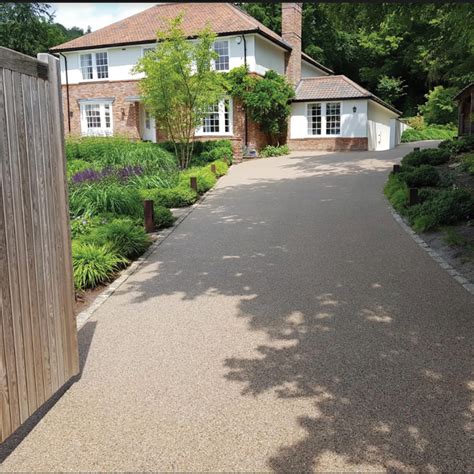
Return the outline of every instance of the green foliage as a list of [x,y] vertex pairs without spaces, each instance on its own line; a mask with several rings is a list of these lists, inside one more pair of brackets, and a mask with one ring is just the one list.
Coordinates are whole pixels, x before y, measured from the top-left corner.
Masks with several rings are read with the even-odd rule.
[[462,189],[450,189],[440,191],[422,203],[410,208],[407,213],[410,223],[417,232],[423,232],[435,229],[441,225],[450,225],[469,218],[474,215],[474,197],[469,191]]
[[149,199],[154,201],[158,205],[168,208],[176,208],[189,206],[195,202],[198,197],[197,193],[184,183],[177,187],[168,189],[164,188],[140,190],[140,192],[142,199]]
[[265,147],[259,152],[259,156],[264,157],[272,157],[285,155],[289,154],[289,149],[287,145],[277,146],[273,146],[269,145]]
[[[191,165],[196,166],[201,166],[213,161],[220,159],[225,159],[232,164],[233,152],[231,140],[223,139],[221,140],[216,140],[198,141],[194,142],[192,153]],[[160,143],[161,147],[170,152],[174,152],[174,144],[168,141]]]
[[71,233],[71,237],[75,239],[90,232],[93,229],[108,222],[109,218],[107,215],[94,215],[89,211],[82,215],[75,217],[70,220]]
[[398,175],[391,174],[384,188],[384,193],[387,198],[394,208],[399,212],[403,214],[404,210],[408,204],[409,198],[409,193],[408,188],[404,182],[400,179]]
[[211,171],[208,167],[203,168],[194,168],[190,168],[184,172],[180,176],[180,186],[190,186],[190,177],[197,177],[197,190],[198,194],[203,194],[212,188],[216,184],[217,180],[216,176]]
[[417,187],[435,186],[439,185],[440,181],[440,175],[436,168],[430,165],[421,165],[418,167],[409,169],[400,173],[400,178],[406,183],[408,187]]
[[462,163],[463,169],[469,173],[469,174],[474,175],[474,153],[470,153],[462,157]]
[[[303,2],[303,50],[326,66],[334,70],[336,74],[344,74],[375,93],[381,76],[402,77],[407,86],[405,95],[396,100],[394,105],[406,115],[417,113],[417,105],[424,102],[424,95],[436,85],[462,87],[474,79],[474,44],[471,26],[474,22],[474,7],[468,3],[416,3],[405,4],[398,2],[363,3]],[[241,3],[250,14],[254,15],[267,26],[279,32],[281,23],[281,4],[265,3]]]
[[127,259],[132,259],[142,254],[150,244],[150,239],[141,226],[137,226],[132,220],[125,218],[114,219],[104,225],[97,227],[83,237],[81,240],[86,243],[92,244],[99,247],[106,245],[113,249],[116,254]]
[[447,227],[443,229],[445,235],[444,236],[443,241],[450,246],[472,246],[472,243],[471,245],[468,239],[467,239],[462,235],[454,229],[450,227]]
[[226,174],[227,174],[229,167],[227,163],[225,161],[221,160],[217,160],[210,164],[214,164],[216,168],[216,176],[219,177],[223,176]]
[[422,113],[427,124],[447,124],[456,122],[457,118],[457,104],[453,99],[457,92],[458,92],[456,88],[445,88],[442,86],[437,86],[426,95],[425,94],[426,102],[418,107],[421,113]]
[[72,261],[75,287],[79,290],[95,287],[112,279],[115,274],[128,261],[124,257],[118,256],[110,246],[106,245],[99,246],[77,241],[72,241]]
[[172,226],[175,220],[174,216],[168,208],[158,205],[154,205],[154,220],[156,228],[159,229],[168,227]]
[[408,129],[403,132],[401,139],[403,143],[416,141],[427,140],[440,140],[451,139],[457,135],[457,129],[453,126],[446,127],[438,126],[429,126],[420,130],[414,129]]
[[182,14],[169,22],[169,28],[165,31],[157,33],[158,46],[140,59],[134,69],[134,73],[145,73],[144,78],[140,80],[140,90],[147,108],[174,145],[176,155],[181,169],[187,168],[191,160],[195,130],[202,122],[210,107],[225,97],[224,77],[212,68],[212,62],[217,56],[212,46],[216,36],[209,27],[197,33],[197,40],[192,42],[187,40],[187,35],[182,28]]
[[474,136],[468,136],[458,139],[445,140],[439,144],[439,148],[442,149],[448,150],[452,155],[456,155],[465,152],[474,151]]
[[74,175],[77,173],[81,172],[88,169],[96,169],[100,168],[91,163],[87,161],[85,161],[81,159],[75,159],[67,162],[67,178],[69,179]]
[[417,151],[413,151],[404,156],[401,162],[403,166],[408,167],[414,167],[422,165],[431,165],[435,166],[448,162],[450,157],[450,153],[446,150],[442,149],[436,149],[428,148]]
[[416,130],[422,130],[426,128],[426,123],[425,125],[424,117],[421,115],[417,115],[412,117],[408,117],[403,120],[405,123],[411,127]]
[[404,84],[404,80],[399,77],[390,77],[386,75],[382,75],[379,80],[377,86],[377,92],[381,99],[392,105],[396,102],[402,97],[407,94],[403,91],[408,87]]
[[34,57],[37,53],[48,52],[49,48],[64,42],[71,40],[84,34],[82,29],[75,27],[68,29],[62,25],[53,22],[54,15],[51,13],[49,4],[37,2],[24,3],[10,2],[0,3],[0,46],[6,47]]
[[231,95],[240,99],[248,113],[251,120],[258,124],[262,130],[270,136],[273,142],[278,143],[278,138],[286,131],[287,121],[291,111],[290,102],[295,94],[293,86],[288,83],[285,77],[272,70],[268,70],[263,77],[247,74],[247,70],[244,66],[233,70],[227,75],[227,79]]
[[95,214],[112,213],[118,215],[136,217],[143,215],[143,205],[141,200],[139,191],[135,189],[122,186],[115,184],[105,185],[87,184],[79,187],[71,189],[69,198],[70,212],[72,217],[80,216],[88,212]]

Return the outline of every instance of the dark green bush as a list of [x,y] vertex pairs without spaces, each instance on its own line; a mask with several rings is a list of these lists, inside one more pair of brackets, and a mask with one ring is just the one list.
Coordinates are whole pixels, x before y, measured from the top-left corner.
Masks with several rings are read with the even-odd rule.
[[285,155],[289,154],[289,148],[287,145],[277,146],[273,146],[269,145],[265,147],[259,152],[259,157],[272,157]]
[[420,167],[410,168],[406,171],[402,171],[400,174],[400,178],[406,183],[408,187],[417,187],[437,186],[440,182],[440,174],[433,166],[429,165],[420,165]]
[[433,193],[431,197],[419,204],[410,208],[407,213],[410,223],[416,231],[421,232],[432,230],[441,225],[449,225],[468,218],[474,215],[474,197],[469,191],[462,189],[449,189]]
[[111,280],[115,273],[128,262],[126,258],[120,256],[108,245],[103,245],[99,246],[87,243],[76,241],[72,241],[72,261],[75,287],[79,290],[87,288],[93,288],[104,282]]
[[409,198],[409,193],[408,188],[404,181],[398,176],[400,175],[391,174],[384,188],[384,194],[395,209],[403,215],[405,209],[408,204]]
[[467,171],[469,174],[474,175],[474,153],[472,153],[465,155],[462,159],[462,164],[463,170]]
[[229,168],[228,164],[225,161],[219,160],[212,162],[211,165],[214,164],[216,168],[216,176],[219,177],[223,176],[226,174],[227,174]]
[[182,185],[174,188],[161,188],[140,190],[140,192],[142,199],[151,199],[158,205],[168,208],[176,208],[189,206],[194,203],[198,197],[197,193],[188,186]]
[[127,258],[134,258],[142,254],[150,244],[150,240],[148,236],[145,232],[142,226],[136,225],[134,221],[126,218],[121,218],[112,220],[112,221],[94,229],[90,233],[85,235],[81,240],[85,242],[98,246],[109,244],[112,249],[120,256]]
[[442,149],[435,149],[430,148],[417,151],[413,151],[409,153],[403,158],[401,162],[403,166],[412,166],[414,167],[422,165],[439,165],[445,163],[449,161],[450,155],[449,151]]
[[474,136],[469,136],[458,139],[445,140],[439,144],[439,148],[447,150],[452,154],[450,155],[455,155],[466,152],[473,151],[474,149]]
[[164,228],[172,226],[175,220],[174,216],[168,208],[158,205],[154,205],[154,217],[155,225],[157,229]]
[[[228,161],[232,162],[233,155],[232,144],[230,140],[223,139],[221,140],[195,141],[193,147],[193,156],[191,162],[191,164],[196,166],[203,165],[218,159],[227,158]],[[174,146],[172,142],[168,141],[160,143],[160,146],[169,152],[174,154],[175,152]],[[212,151],[217,150],[219,151]]]
[[98,214],[111,213],[124,216],[139,217],[143,215],[143,204],[138,190],[114,184],[107,185],[93,184],[87,184],[71,190],[69,200],[70,212],[73,217],[81,216],[86,213]]

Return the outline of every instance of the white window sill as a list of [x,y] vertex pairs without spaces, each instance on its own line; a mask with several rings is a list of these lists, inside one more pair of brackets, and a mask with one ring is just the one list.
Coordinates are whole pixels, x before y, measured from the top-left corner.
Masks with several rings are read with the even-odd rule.
[[195,133],[196,138],[197,137],[216,136],[222,136],[224,137],[233,136],[233,133],[231,132],[222,133],[220,132],[206,133],[202,132],[200,133]]

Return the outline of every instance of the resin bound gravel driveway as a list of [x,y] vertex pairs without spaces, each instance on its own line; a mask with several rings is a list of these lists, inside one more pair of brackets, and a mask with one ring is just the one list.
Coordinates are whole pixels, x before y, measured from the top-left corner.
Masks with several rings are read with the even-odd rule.
[[387,152],[317,153],[253,161],[236,166],[139,269],[88,321],[80,333],[82,375],[3,462],[2,471],[41,471],[377,471],[472,472],[472,439],[469,435],[474,384],[472,374],[473,297],[422,250],[394,220],[381,191],[392,164],[412,148],[413,144]]

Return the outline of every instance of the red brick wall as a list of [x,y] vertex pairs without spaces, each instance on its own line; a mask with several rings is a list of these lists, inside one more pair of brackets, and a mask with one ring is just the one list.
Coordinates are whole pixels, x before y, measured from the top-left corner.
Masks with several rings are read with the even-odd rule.
[[285,73],[289,82],[297,85],[301,78],[301,56],[302,14],[302,3],[282,3],[282,38],[293,47],[292,48],[291,52],[285,54]]
[[[80,135],[81,131],[79,99],[98,99],[108,97],[115,97],[112,107],[113,125],[113,131],[114,135],[123,135],[135,139],[140,138],[139,125],[139,116],[138,103],[125,102],[125,97],[130,96],[138,96],[138,81],[99,81],[77,84],[69,84],[69,98],[71,115],[70,119],[71,125],[70,135]],[[62,90],[64,117],[66,133],[69,133],[68,127],[67,110],[67,99],[66,86],[62,85]]]
[[339,151],[364,151],[368,149],[368,139],[365,137],[353,138],[336,137],[332,138],[317,138],[295,139],[288,139],[288,143],[290,150],[294,151],[305,150]]

